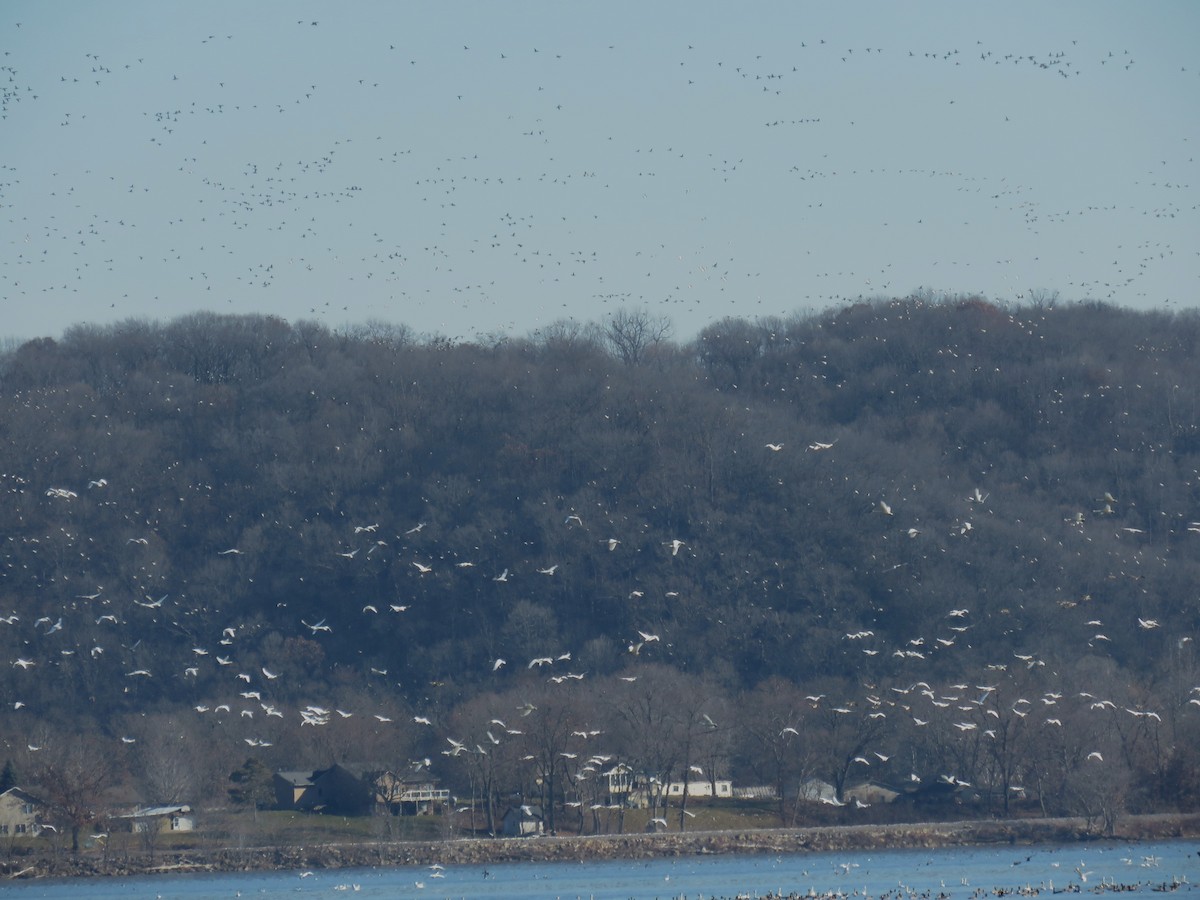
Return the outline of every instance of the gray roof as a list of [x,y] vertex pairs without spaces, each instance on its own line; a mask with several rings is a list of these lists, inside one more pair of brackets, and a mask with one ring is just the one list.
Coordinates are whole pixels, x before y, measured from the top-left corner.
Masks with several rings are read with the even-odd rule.
[[186,805],[173,805],[167,806],[149,807],[137,809],[132,812],[119,816],[119,818],[137,818],[162,816],[191,813],[191,807]]
[[539,819],[543,818],[543,812],[540,806],[527,804],[511,806],[505,815],[512,814],[519,816],[524,819]]

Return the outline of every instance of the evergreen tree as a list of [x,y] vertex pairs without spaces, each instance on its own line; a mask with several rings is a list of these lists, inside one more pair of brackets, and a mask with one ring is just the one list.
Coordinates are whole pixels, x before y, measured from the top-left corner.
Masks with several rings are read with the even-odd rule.
[[249,758],[242,766],[230,774],[230,780],[234,785],[228,789],[228,794],[232,802],[239,806],[250,807],[257,822],[257,811],[271,806],[274,801],[272,774],[265,764],[254,758]]
[[17,777],[11,759],[7,759],[3,768],[0,772],[0,793],[7,791],[17,785]]

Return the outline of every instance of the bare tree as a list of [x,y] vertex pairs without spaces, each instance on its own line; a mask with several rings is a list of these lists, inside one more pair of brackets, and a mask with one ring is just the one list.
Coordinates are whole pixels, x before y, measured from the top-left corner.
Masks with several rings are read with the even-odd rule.
[[108,792],[116,783],[120,773],[112,756],[96,750],[84,735],[62,736],[41,749],[33,777],[39,793],[50,808],[52,817],[70,832],[72,852],[78,852],[80,831],[88,825],[103,820],[107,813]]
[[843,688],[843,699],[833,700],[823,696],[817,702],[813,717],[818,741],[823,748],[821,767],[828,773],[839,801],[843,800],[850,773],[853,767],[884,733],[884,719],[877,716],[869,694],[847,683]]
[[571,732],[577,728],[576,698],[577,690],[573,684],[535,686],[524,695],[522,714],[517,718],[518,730],[522,731],[526,752],[521,759],[532,767],[540,804],[543,810],[545,826],[552,834],[556,829],[556,812],[563,799],[560,782],[564,780],[564,767],[571,759],[569,748],[572,742]]
[[654,316],[645,310],[633,311],[623,307],[610,318],[603,331],[605,341],[611,349],[626,365],[639,366],[645,359],[647,352],[668,340],[672,333],[672,325],[666,316]]
[[[762,683],[742,698],[738,733],[741,738],[741,752],[752,771],[774,787],[778,799],[780,820],[785,823],[787,806],[793,787],[797,798],[803,789],[805,781],[815,774],[817,753],[810,735],[812,725],[809,720],[814,716],[814,704],[806,699],[803,691],[793,683],[785,679],[774,677]],[[793,802],[793,814],[790,824],[794,824],[796,807]]]
[[618,737],[635,768],[649,780],[645,788],[653,815],[666,815],[667,790],[675,776],[681,772],[686,776],[691,755],[702,731],[717,727],[714,719],[705,712],[708,698],[698,679],[664,665],[651,664],[637,669],[636,681],[616,692],[613,699]]
[[201,776],[192,753],[182,738],[157,732],[139,740],[140,779],[145,798],[155,803],[172,804],[194,801],[194,793]]
[[471,817],[471,832],[475,830],[474,820],[476,800],[482,800],[486,832],[491,835],[498,834],[500,824],[497,813],[497,800],[512,787],[518,759],[526,752],[522,739],[525,732],[515,724],[514,706],[521,702],[514,694],[483,693],[463,702],[454,709],[448,727],[465,749],[453,753],[450,757],[466,774],[472,790]]

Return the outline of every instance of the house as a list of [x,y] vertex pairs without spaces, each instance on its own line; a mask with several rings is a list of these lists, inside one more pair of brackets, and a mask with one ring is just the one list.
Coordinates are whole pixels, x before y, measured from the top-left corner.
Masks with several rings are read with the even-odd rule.
[[34,836],[39,834],[43,828],[40,818],[40,809],[44,806],[40,800],[17,786],[0,793],[0,836]]
[[[689,780],[686,784],[686,792],[689,798],[714,797],[721,798],[731,798],[733,792],[731,780],[726,779],[716,779],[711,781],[705,780]],[[669,782],[666,793],[670,797],[682,797],[684,793],[685,782]]]
[[327,768],[309,772],[292,770],[274,773],[273,780],[277,808],[320,811],[346,815],[365,815],[383,810],[395,815],[434,812],[449,800],[449,791],[438,787],[434,779],[417,771],[398,775],[385,769],[335,764]]
[[[686,782],[674,781],[665,785],[656,777],[643,772],[637,772],[624,763],[618,763],[602,774],[607,791],[606,803],[611,804],[617,803],[630,807],[646,807],[666,797],[682,798]],[[688,798],[720,798],[729,799],[735,797],[735,790],[730,779],[690,780],[686,783]],[[773,789],[767,788],[768,796],[773,795]]]
[[527,805],[511,806],[504,814],[502,826],[502,834],[507,837],[519,837],[538,836],[544,834],[544,821],[542,809],[538,806]]
[[892,802],[903,793],[896,788],[878,781],[868,781],[843,789],[843,799],[847,802],[869,805],[874,804],[884,804]]
[[361,770],[353,770],[340,764],[336,764],[326,769],[314,771],[311,777],[315,793],[316,807],[328,812],[344,815],[364,815],[372,812],[374,801],[374,791]]
[[959,783],[953,783],[939,779],[921,785],[903,795],[899,800],[910,803],[917,808],[937,808],[961,804],[963,800],[962,795],[963,791]]
[[617,803],[627,803],[638,779],[633,769],[624,763],[618,763],[610,769],[602,773],[606,785],[607,793],[606,803],[610,804]]
[[817,778],[809,778],[800,783],[797,790],[797,800],[811,802],[820,802],[828,804],[832,804],[837,802],[836,788],[828,782]]
[[642,772],[634,772],[630,769],[625,775],[623,780],[627,779],[628,786],[624,792],[611,795],[614,800],[628,807],[645,808],[660,801],[665,792],[665,785],[655,776]]
[[366,774],[374,788],[376,806],[385,809],[393,815],[407,815],[426,814],[438,811],[450,799],[449,791],[438,787],[435,779],[416,770],[398,775],[386,770]]
[[272,781],[277,809],[325,811],[348,815],[356,815],[368,812],[371,804],[371,792],[361,779],[360,775],[339,764],[313,771],[295,770],[283,770],[273,774]]
[[274,773],[272,780],[275,798],[276,808],[297,810],[312,809],[316,803],[316,793],[312,780],[312,772],[300,771],[281,771]]
[[632,788],[636,777],[631,767],[623,763],[618,763],[602,775],[606,780],[608,793],[612,795],[627,794]]
[[189,832],[194,829],[194,820],[190,805],[170,805],[164,806],[140,808],[117,817],[127,824],[131,832],[138,833]]
[[606,780],[608,805],[617,804],[637,808],[644,808],[661,799],[665,793],[665,786],[657,777],[643,771],[636,771],[624,763],[618,763],[602,775]]
[[774,786],[768,785],[749,785],[749,786],[732,787],[732,795],[734,799],[757,800],[774,800],[778,799],[778,791]]

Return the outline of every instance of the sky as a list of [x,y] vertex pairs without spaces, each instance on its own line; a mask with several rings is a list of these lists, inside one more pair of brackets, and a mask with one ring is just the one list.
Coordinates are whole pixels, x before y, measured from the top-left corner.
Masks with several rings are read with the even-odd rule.
[[1037,296],[1171,311],[1200,306],[1200,217],[1196,155],[1200,138],[1200,4],[1192,2],[776,2],[359,2],[6,0],[0,14],[0,339],[57,337],[74,325],[172,319],[199,311],[272,315],[344,328],[381,320],[454,340],[531,335],[557,321],[601,322],[622,308],[668,317],[681,341],[724,318],[805,315],[866,298],[971,295],[1009,304]]

